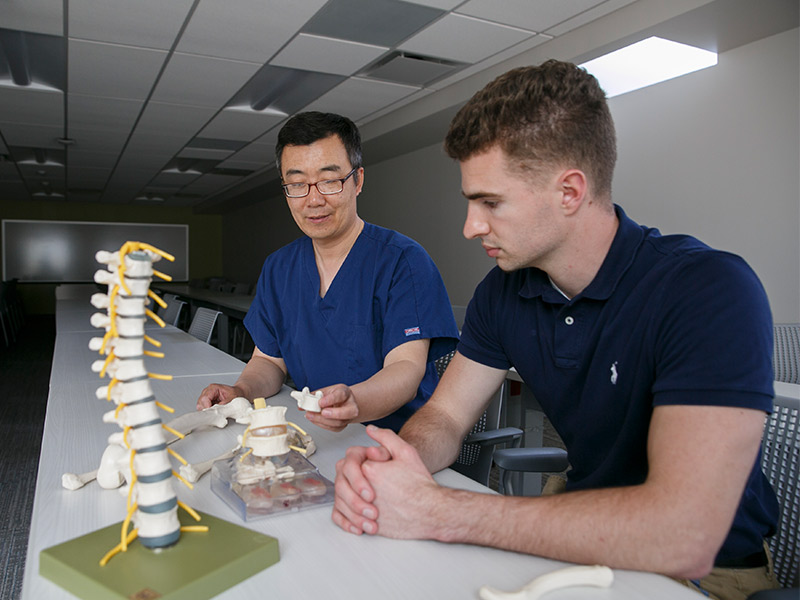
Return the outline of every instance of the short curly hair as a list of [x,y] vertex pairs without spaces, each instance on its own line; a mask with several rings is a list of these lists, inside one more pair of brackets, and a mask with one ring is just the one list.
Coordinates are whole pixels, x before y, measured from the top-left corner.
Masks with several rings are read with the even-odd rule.
[[572,63],[549,60],[540,65],[516,68],[498,77],[474,95],[452,120],[445,142],[445,150],[450,157],[462,161],[498,145],[511,160],[513,169],[536,176],[543,168],[554,167],[578,168],[587,174],[592,191],[599,198],[610,198],[613,172],[616,161],[616,134],[604,91],[594,77]]

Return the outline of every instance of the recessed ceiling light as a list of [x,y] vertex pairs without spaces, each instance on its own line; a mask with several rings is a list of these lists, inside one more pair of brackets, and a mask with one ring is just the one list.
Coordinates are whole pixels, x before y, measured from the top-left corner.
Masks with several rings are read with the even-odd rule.
[[597,78],[609,98],[716,65],[717,61],[717,53],[657,37],[651,37],[579,65]]

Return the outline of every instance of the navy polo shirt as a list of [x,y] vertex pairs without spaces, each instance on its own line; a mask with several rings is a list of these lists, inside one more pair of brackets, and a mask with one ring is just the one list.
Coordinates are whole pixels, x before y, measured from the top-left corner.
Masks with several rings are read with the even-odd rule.
[[324,296],[319,296],[320,282],[311,238],[303,236],[267,257],[257,285],[256,296],[244,321],[257,347],[267,355],[284,359],[289,373],[298,389],[308,386],[312,391],[338,383],[353,385],[369,378],[382,369],[385,357],[394,348],[408,341],[430,339],[426,373],[414,398],[391,415],[375,421],[376,425],[398,431],[409,417],[430,397],[438,380],[433,361],[455,348],[458,332],[444,283],[432,259],[418,243],[394,231],[366,223]]
[[[575,490],[642,484],[648,474],[647,437],[653,406],[676,404],[734,406],[771,412],[773,393],[772,352],[772,319],[766,295],[756,275],[740,257],[712,249],[692,237],[681,235],[662,236],[658,230],[637,225],[617,206],[619,228],[598,274],[586,289],[570,301],[554,288],[545,272],[532,268],[506,273],[495,267],[479,285],[469,305],[458,351],[469,359],[499,369],[514,366],[534,394],[568,449],[571,466],[566,489]],[[763,537],[774,534],[779,509],[775,495],[756,460],[734,522],[717,560],[745,557],[761,550]]]

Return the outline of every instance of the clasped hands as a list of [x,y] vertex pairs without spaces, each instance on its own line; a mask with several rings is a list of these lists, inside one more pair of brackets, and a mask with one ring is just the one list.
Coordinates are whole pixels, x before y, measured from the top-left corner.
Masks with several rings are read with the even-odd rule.
[[366,431],[380,446],[363,447],[359,446],[348,448],[345,457],[336,464],[335,497],[332,519],[342,530],[358,535],[364,533],[402,539],[429,539],[434,537],[433,527],[436,521],[431,509],[436,505],[436,496],[441,489],[428,471],[416,450],[392,431],[368,425]]

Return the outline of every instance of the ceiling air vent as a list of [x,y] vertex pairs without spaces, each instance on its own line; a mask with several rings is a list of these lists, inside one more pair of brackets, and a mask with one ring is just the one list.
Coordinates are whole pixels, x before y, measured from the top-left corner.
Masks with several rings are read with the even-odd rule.
[[366,69],[361,75],[368,77],[398,83],[421,86],[427,85],[435,80],[451,74],[465,66],[464,64],[425,56],[396,51]]

